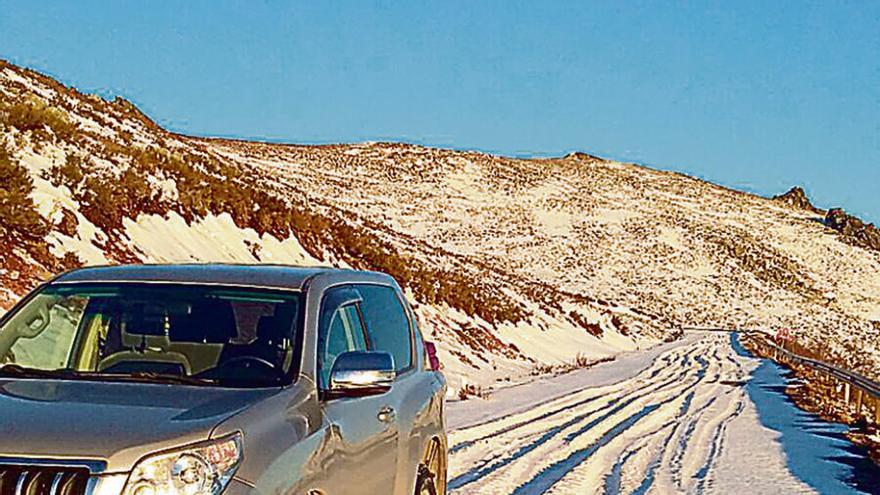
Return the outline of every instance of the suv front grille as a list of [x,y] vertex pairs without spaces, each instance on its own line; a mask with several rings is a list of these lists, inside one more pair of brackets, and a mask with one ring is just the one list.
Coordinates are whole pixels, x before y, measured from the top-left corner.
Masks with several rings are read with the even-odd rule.
[[90,472],[88,468],[51,466],[45,465],[20,465],[0,464],[0,495],[86,495]]

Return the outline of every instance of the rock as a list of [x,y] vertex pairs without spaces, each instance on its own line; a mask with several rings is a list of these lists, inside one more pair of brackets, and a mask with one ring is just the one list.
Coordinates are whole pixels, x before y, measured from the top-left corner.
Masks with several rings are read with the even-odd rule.
[[817,213],[821,213],[821,210],[815,207],[808,198],[803,188],[796,186],[785,193],[781,195],[774,196],[773,200],[784,203],[793,207]]
[[566,155],[564,159],[587,161],[604,161],[602,158],[586,153],[578,151],[579,152],[573,152]]
[[828,211],[824,220],[825,225],[834,230],[844,237],[847,242],[862,247],[880,251],[880,230],[872,224],[867,224],[858,218],[848,214],[842,208],[836,208]]

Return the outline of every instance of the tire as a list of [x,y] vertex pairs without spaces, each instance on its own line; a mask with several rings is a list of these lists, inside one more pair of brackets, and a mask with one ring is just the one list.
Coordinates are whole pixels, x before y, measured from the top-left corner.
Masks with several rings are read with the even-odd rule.
[[446,485],[446,463],[439,442],[435,440],[431,442],[425,461],[419,466],[416,478],[415,491],[415,495],[445,495]]
[[417,476],[415,495],[438,495],[437,489],[434,476],[424,465],[420,465]]

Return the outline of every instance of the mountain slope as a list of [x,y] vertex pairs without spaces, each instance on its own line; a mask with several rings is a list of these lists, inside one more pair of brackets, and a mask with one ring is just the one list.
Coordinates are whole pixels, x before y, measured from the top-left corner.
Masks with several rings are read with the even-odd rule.
[[9,302],[50,273],[81,262],[226,261],[336,264],[391,272],[408,291],[428,337],[438,341],[456,388],[466,379],[482,385],[521,377],[544,365],[598,359],[674,337],[674,326],[794,328],[801,340],[837,361],[876,377],[880,354],[880,253],[843,240],[814,210],[797,203],[760,198],[681,175],[576,154],[560,159],[525,160],[391,143],[320,146],[296,146],[185,137],[164,131],[122,99],[110,102],[78,92],[31,71],[0,62],[0,124],[13,167],[23,168],[34,183],[29,196],[44,225],[28,238],[6,218],[0,281]]

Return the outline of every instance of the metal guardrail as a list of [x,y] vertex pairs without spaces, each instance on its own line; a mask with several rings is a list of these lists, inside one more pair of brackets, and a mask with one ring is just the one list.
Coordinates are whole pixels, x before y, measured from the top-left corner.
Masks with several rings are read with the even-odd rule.
[[[868,378],[862,375],[819,360],[800,355],[782,347],[770,340],[767,333],[759,330],[749,329],[709,328],[685,327],[681,331],[714,332],[752,334],[761,335],[760,343],[775,351],[778,355],[783,354],[788,360],[806,365],[815,370],[826,374],[846,384],[845,391],[845,399],[848,404],[851,398],[855,398],[857,411],[861,414],[866,394],[874,399],[874,423],[880,426],[880,382]],[[853,387],[859,393],[851,394]]]
[[770,341],[764,339],[764,344],[779,352],[783,353],[791,359],[797,361],[804,363],[816,369],[824,372],[842,381],[847,382],[880,399],[880,383],[872,380],[857,373],[817,360],[799,355],[788,350]]

